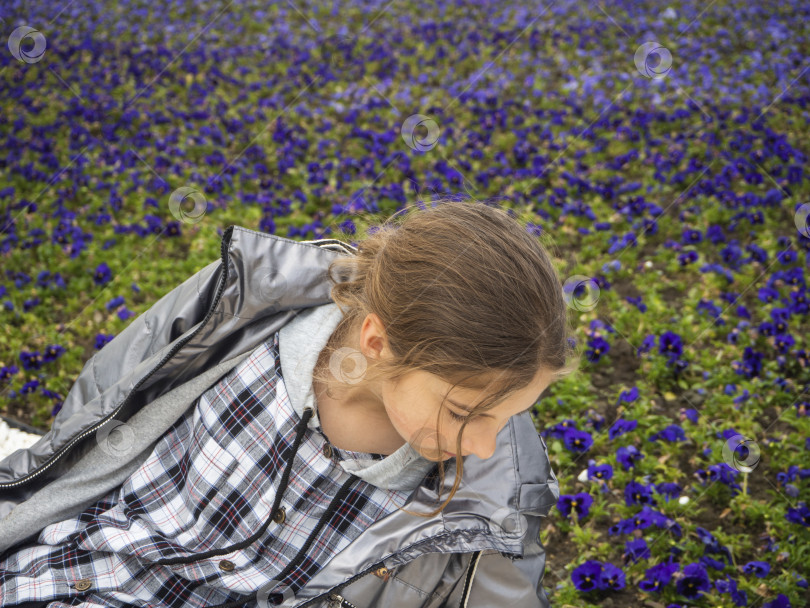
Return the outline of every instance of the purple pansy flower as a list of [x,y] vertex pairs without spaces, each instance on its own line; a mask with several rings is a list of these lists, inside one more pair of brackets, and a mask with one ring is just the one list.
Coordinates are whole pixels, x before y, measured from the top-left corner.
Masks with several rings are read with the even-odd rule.
[[668,585],[673,575],[679,568],[679,564],[674,562],[668,561],[648,568],[645,572],[645,578],[639,582],[639,588],[645,591],[660,593],[665,586]]
[[650,436],[648,440],[653,441],[663,440],[669,442],[686,441],[685,431],[679,425],[671,424],[664,429]]
[[644,454],[639,451],[636,447],[631,445],[631,446],[619,447],[616,453],[617,460],[624,470],[626,471],[635,466],[638,461],[644,458]]
[[579,519],[583,518],[587,516],[593,501],[592,497],[587,493],[578,493],[573,495],[562,494],[559,498],[557,504],[558,509],[565,518],[569,517],[572,510],[576,512]]
[[602,567],[600,562],[595,560],[587,560],[572,571],[571,578],[574,585],[577,590],[585,592],[591,591],[597,588],[600,583],[600,578],[602,571]]
[[588,432],[570,428],[563,434],[563,442],[566,448],[575,452],[585,452],[590,448],[593,442],[593,438]]
[[772,601],[762,605],[762,608],[791,608],[791,604],[788,597],[781,593]]
[[626,505],[643,504],[655,504],[650,487],[637,482],[635,480],[631,480],[625,487],[624,493]]
[[726,579],[719,579],[715,581],[715,587],[720,594],[730,594],[732,600],[736,606],[743,607],[748,605],[747,593],[737,589],[737,580],[729,578],[727,574]]
[[804,501],[800,501],[797,508],[789,507],[785,517],[790,522],[802,525],[806,527],[810,527],[810,511]]
[[635,562],[641,559],[649,559],[651,555],[649,548],[644,538],[639,538],[637,539],[630,540],[625,543],[625,550],[623,557],[625,563],[630,562]]
[[609,481],[613,476],[613,467],[609,464],[603,464],[601,465],[589,465],[587,471],[589,480],[594,480]]
[[743,573],[752,574],[758,578],[765,578],[770,571],[771,567],[768,562],[760,561],[750,561],[743,566]]
[[635,420],[630,421],[619,418],[611,426],[608,431],[609,439],[612,440],[628,432],[634,430],[639,423]]
[[599,581],[599,586],[603,589],[618,590],[625,587],[625,575],[622,569],[607,561],[603,566]]
[[664,482],[662,483],[654,484],[655,493],[662,494],[667,502],[671,499],[676,498],[680,495],[682,488],[678,483],[672,482]]
[[708,592],[711,588],[711,584],[707,572],[701,563],[690,563],[683,568],[683,576],[676,582],[676,589],[679,594],[689,599],[696,599],[700,598],[703,592]]

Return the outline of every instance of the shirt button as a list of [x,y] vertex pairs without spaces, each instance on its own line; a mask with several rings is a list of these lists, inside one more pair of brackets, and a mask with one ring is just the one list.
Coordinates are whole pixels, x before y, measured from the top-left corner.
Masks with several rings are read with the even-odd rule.
[[325,443],[323,447],[323,452],[324,456],[331,459],[333,457],[333,453],[331,445],[329,443]]
[[273,521],[278,524],[283,524],[286,518],[286,511],[285,507],[280,507],[280,508],[273,517]]
[[233,571],[235,567],[234,563],[228,560],[221,560],[219,564],[220,569],[227,572]]
[[85,591],[91,587],[91,583],[90,579],[80,579],[75,582],[74,586],[77,591]]

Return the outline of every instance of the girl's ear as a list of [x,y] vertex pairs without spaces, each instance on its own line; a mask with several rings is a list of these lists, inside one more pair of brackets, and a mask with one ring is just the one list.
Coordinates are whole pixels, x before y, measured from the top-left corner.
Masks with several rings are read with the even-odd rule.
[[377,359],[390,357],[391,353],[388,347],[387,335],[383,324],[379,316],[374,313],[369,313],[364,320],[361,326],[360,337],[360,349],[364,356]]

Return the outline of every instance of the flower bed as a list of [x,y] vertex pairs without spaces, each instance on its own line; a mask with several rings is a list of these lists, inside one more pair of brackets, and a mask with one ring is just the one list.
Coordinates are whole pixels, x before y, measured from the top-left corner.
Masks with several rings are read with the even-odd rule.
[[534,412],[549,449],[563,494],[540,535],[549,552],[545,584],[557,606],[801,606],[806,599],[810,512],[807,331],[810,191],[807,168],[810,85],[808,4],[791,0],[769,7],[753,2],[483,4],[410,2],[309,6],[239,0],[223,6],[192,1],[161,5],[133,0],[102,6],[88,0],[65,4],[11,0],[0,9],[9,52],[0,53],[4,110],[0,123],[0,261],[0,412],[46,431],[85,361],[170,289],[219,256],[220,234],[231,223],[299,240],[358,234],[368,223],[417,201],[458,196],[493,200],[507,208],[555,252],[584,360],[579,372],[551,387]]

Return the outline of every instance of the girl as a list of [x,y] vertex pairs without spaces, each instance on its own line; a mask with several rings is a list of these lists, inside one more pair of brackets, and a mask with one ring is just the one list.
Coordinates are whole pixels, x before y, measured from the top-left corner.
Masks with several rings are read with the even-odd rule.
[[147,606],[151,607],[266,606],[547,606],[541,582],[546,560],[539,539],[540,519],[557,500],[558,487],[529,411],[552,382],[575,370],[560,280],[545,249],[511,215],[485,203],[444,202],[380,225],[355,248],[332,238],[301,243],[232,226],[223,234],[221,263],[212,263],[162,298],[87,363],[48,433],[30,449],[16,451],[0,465],[0,606]]

